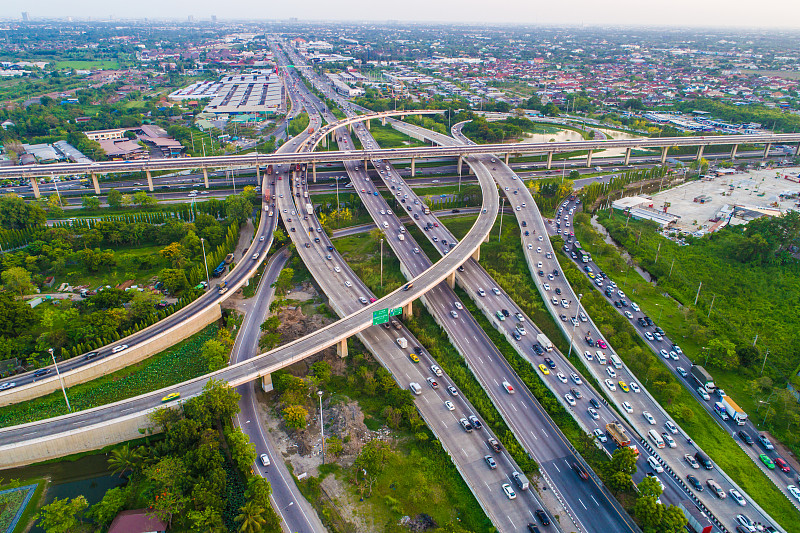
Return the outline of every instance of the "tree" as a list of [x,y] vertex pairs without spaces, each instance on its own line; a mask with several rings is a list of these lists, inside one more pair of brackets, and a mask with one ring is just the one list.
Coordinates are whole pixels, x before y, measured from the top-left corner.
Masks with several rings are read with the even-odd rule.
[[306,425],[306,420],[308,416],[308,411],[303,407],[299,405],[289,405],[282,411],[284,422],[288,428],[298,430],[303,429]]
[[264,507],[251,500],[246,503],[240,509],[240,513],[234,520],[240,523],[239,530],[240,533],[258,533],[262,531],[266,522],[264,515],[266,511]]
[[356,469],[356,475],[359,481],[359,485],[362,491],[365,491],[367,496],[371,496],[372,488],[378,477],[383,470],[390,455],[391,451],[388,444],[379,440],[372,440],[364,446],[354,462]]
[[657,498],[663,493],[663,489],[659,481],[655,478],[651,476],[645,476],[644,478],[638,485],[639,492],[642,497],[652,496]]
[[217,422],[230,419],[239,412],[238,402],[240,398],[239,394],[224,382],[212,379],[207,382],[201,395],[184,404],[185,410],[190,417],[195,419],[205,427],[211,427]]
[[21,300],[16,300],[7,292],[0,292],[0,336],[5,336],[10,337],[18,335],[22,332],[29,330],[35,323],[35,315],[33,309],[26,303]]
[[197,510],[189,511],[187,516],[192,525],[192,531],[201,531],[205,533],[227,533],[228,530],[225,526],[220,512],[212,507],[209,506],[201,510]]
[[607,482],[612,489],[616,491],[624,491],[631,487],[632,480],[632,476],[636,471],[636,461],[637,457],[633,450],[628,447],[626,447],[615,450],[610,461],[606,466]]
[[122,193],[115,189],[110,189],[107,194],[107,202],[110,207],[115,208],[119,208],[122,204]]
[[294,276],[294,270],[291,268],[284,268],[279,275],[273,286],[283,297],[292,286],[292,280]]
[[88,503],[85,497],[81,495],[71,500],[68,498],[60,499],[56,498],[53,502],[43,507],[37,515],[37,519],[40,520],[39,525],[48,533],[73,533],[82,530],[81,526],[83,522],[80,516],[88,507]]
[[669,506],[664,509],[663,515],[659,529],[659,533],[680,533],[684,531],[688,521],[682,510],[675,506]]
[[32,292],[34,288],[31,278],[31,273],[19,266],[15,266],[3,271],[0,277],[6,289],[13,292],[17,293],[21,296]]
[[741,365],[745,367],[752,367],[760,358],[760,353],[757,347],[748,344],[739,346],[736,349],[736,354]]
[[642,495],[637,500],[635,504],[634,511],[636,517],[643,527],[645,531],[652,531],[662,522],[664,506],[657,502],[657,497],[652,495],[646,496]]
[[341,439],[335,436],[327,438],[325,448],[326,453],[335,457],[339,457],[343,451],[343,445]]
[[8,194],[0,196],[0,227],[7,229],[22,229],[28,227],[40,225],[46,221],[46,215],[43,209],[38,205],[34,203],[27,203],[21,198],[15,194]]
[[92,506],[89,513],[93,520],[101,526],[106,526],[115,518],[117,514],[125,508],[128,498],[126,488],[120,487],[115,487],[106,492],[101,501]]
[[230,195],[225,200],[225,207],[226,217],[236,220],[239,224],[243,224],[251,215],[253,211],[253,204],[244,196],[240,194],[238,195]]
[[207,366],[209,373],[225,367],[228,359],[228,351],[222,343],[216,340],[212,339],[205,342],[203,346],[200,354]]
[[713,338],[707,342],[708,358],[709,364],[724,370],[731,370],[737,367],[739,363],[735,346],[731,341],[719,338]]
[[136,191],[133,196],[133,203],[143,207],[146,206],[151,206],[156,204],[156,198],[150,196],[144,191]]
[[172,294],[177,294],[189,287],[189,283],[184,270],[176,269],[162,269],[159,274],[159,279],[170,292]]
[[180,269],[184,268],[186,264],[186,255],[183,247],[179,242],[174,242],[159,251],[160,255],[170,262],[173,268]]
[[126,443],[119,447],[111,450],[108,461],[108,465],[112,472],[117,473],[122,477],[127,471],[136,471],[141,467],[143,458],[140,448],[132,448]]
[[160,300],[159,296],[152,292],[146,290],[142,292],[134,292],[130,304],[130,313],[132,321],[138,321],[147,318],[153,313],[155,306]]
[[549,116],[556,116],[560,115],[560,110],[554,103],[550,102],[545,105],[542,111],[543,114]]

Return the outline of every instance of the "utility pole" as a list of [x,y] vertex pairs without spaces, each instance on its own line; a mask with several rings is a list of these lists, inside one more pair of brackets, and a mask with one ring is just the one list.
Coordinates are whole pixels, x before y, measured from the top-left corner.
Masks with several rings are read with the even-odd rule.
[[669,280],[671,277],[672,272],[674,265],[675,259],[674,257],[671,264],[670,271],[668,277]]
[[697,292],[696,297],[694,303],[695,307],[697,304],[697,302],[699,298],[700,291],[702,286],[702,282],[700,282]]
[[713,294],[712,299],[711,306],[710,304],[708,315],[707,317],[710,318],[711,311],[713,308],[715,297],[717,295]]
[[53,361],[56,372],[59,379],[62,390],[63,395],[67,406],[68,412],[71,412],[71,407],[66,393],[63,379],[60,373],[54,356],[54,352],[53,348],[49,348],[48,351],[50,354]]
[[505,197],[503,197],[502,202],[502,204],[500,214],[501,214],[499,227],[498,238],[498,243],[500,239],[502,234],[502,227],[503,215],[504,211]]
[[757,340],[758,338],[758,334],[756,334],[756,335],[753,342],[753,347],[757,346],[756,345]]
[[382,237],[380,240],[380,270],[381,284],[381,288],[383,288],[383,246],[384,240]]
[[762,367],[760,375],[763,375],[763,373],[768,354],[769,354],[769,349],[767,349],[765,355],[762,365]]
[[323,393],[320,389],[318,392],[320,408],[320,421],[321,443],[321,450],[322,464],[325,464],[324,447],[325,442],[324,439],[324,424],[322,406],[322,397]]
[[210,288],[210,280],[207,259],[204,246],[204,239],[205,238],[201,237],[201,246],[203,251],[204,263],[207,276],[207,288]]
[[657,252],[655,259],[655,264],[657,264],[659,255],[660,253],[661,242],[659,242]]

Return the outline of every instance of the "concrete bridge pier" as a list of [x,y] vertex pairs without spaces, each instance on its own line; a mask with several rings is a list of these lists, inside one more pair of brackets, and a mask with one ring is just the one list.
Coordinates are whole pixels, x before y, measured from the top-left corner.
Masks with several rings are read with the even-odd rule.
[[704,145],[700,145],[697,152],[696,159],[699,162],[703,157],[704,149]]
[[629,164],[630,159],[632,150],[631,147],[626,148],[626,149],[624,161],[624,166],[628,166]]
[[327,134],[323,135],[321,142],[321,144],[323,148],[327,148],[328,146],[328,134],[326,133]]
[[208,189],[209,187],[208,172],[206,167],[203,167],[203,171],[204,183],[205,188]]
[[255,168],[256,182],[259,183],[260,183],[261,179],[260,170],[260,166],[258,165],[257,164]]
[[455,271],[453,272],[447,276],[446,281],[448,285],[451,289],[455,289]]
[[415,157],[412,157],[411,160],[411,177],[414,177],[415,175]]
[[[459,156],[458,158],[457,167],[458,174],[460,177],[462,173],[463,157],[464,156]],[[799,148],[800,150],[800,145]]]
[[730,159],[733,160],[735,159],[737,155],[738,145],[734,144],[732,150],[731,149]]
[[262,375],[261,386],[262,390],[265,392],[269,392],[273,390],[273,385],[271,377],[271,374],[267,374],[263,376]]
[[386,118],[387,117],[383,116],[381,118],[381,125],[384,126],[386,125]]
[[507,165],[508,167],[509,161],[509,155],[511,155],[507,152],[505,155],[504,161],[505,165]]
[[154,192],[154,187],[151,172],[149,169],[145,171],[146,173],[147,180],[148,184],[148,188],[150,192]]
[[668,146],[664,146],[662,149],[661,159],[660,161],[663,166],[666,162],[666,160],[669,148]]
[[371,119],[365,121],[366,127],[368,131],[371,130]]
[[412,310],[412,302],[407,303],[404,307],[403,305],[402,317],[405,319],[409,319],[413,317]]
[[800,156],[800,144],[798,144],[797,149],[795,151],[795,157]]
[[344,358],[348,356],[348,350],[347,339],[343,339],[336,344],[337,355],[341,358]]
[[[477,248],[476,248],[471,257],[477,262],[479,262],[480,258],[480,247],[479,247]],[[487,237],[486,242],[488,242],[488,234]]]
[[33,177],[30,178],[32,188],[34,193],[34,197],[37,199],[41,198],[41,195],[38,183],[37,178]]
[[593,149],[590,149],[588,152],[587,157],[587,161],[586,166],[587,168],[591,167],[593,153]]
[[101,193],[99,184],[98,179],[96,174],[92,173],[91,177],[95,192],[95,194],[99,195]]
[[552,164],[553,152],[548,152],[547,157],[547,167],[546,165],[547,170],[550,170],[552,168]]
[[772,144],[771,143],[767,143],[765,146],[763,157],[765,159],[769,156],[769,152],[771,148]]
[[316,183],[317,181],[317,177],[316,162],[312,161],[312,174],[313,182]]

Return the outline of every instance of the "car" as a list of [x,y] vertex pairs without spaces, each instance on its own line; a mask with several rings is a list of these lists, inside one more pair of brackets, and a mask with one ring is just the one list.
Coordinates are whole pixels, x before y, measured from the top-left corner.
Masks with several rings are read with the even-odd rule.
[[519,312],[515,312],[514,315],[516,319],[520,322],[524,322],[525,320],[524,316]]
[[550,289],[550,285],[548,283],[544,283],[543,285],[543,289],[546,291],[549,291]]
[[253,260],[257,260],[259,256],[259,253],[257,252],[253,254],[252,257]]
[[699,469],[701,467],[700,466],[696,459],[690,454],[685,454],[684,457],[685,461],[689,464],[691,468],[695,469]]
[[596,409],[599,409],[600,407],[599,403],[595,398],[591,398],[589,401],[590,405]]
[[628,319],[633,319],[633,317],[632,313],[629,312],[631,311],[626,310],[625,309],[624,314]]
[[453,386],[451,385],[447,387],[448,392],[452,395],[450,396],[458,396],[458,390]]
[[575,373],[574,372],[570,374],[570,377],[575,384],[578,385],[582,385],[583,383],[582,379]]
[[261,454],[260,456],[260,460],[263,466],[270,466],[271,463],[269,458],[267,454]]
[[496,287],[493,287],[491,290],[494,294],[500,296],[498,295],[502,295],[501,294],[500,290]]
[[607,349],[607,343],[602,339],[598,339],[597,342],[597,346],[602,349]]
[[687,474],[686,478],[691,486],[698,492],[703,492],[704,488],[700,482],[698,478],[691,474]]
[[508,499],[514,499],[516,498],[516,494],[514,490],[510,484],[506,483],[502,484],[502,489]]
[[678,434],[678,430],[677,426],[671,421],[669,420],[665,422],[665,428],[672,434]]
[[747,505],[746,501],[738,491],[737,489],[730,489],[728,492],[731,497],[731,499],[735,501],[738,505],[743,507]]
[[436,389],[439,387],[438,383],[434,378],[430,377],[426,378],[427,383],[428,382],[432,389]]
[[750,532],[754,532],[757,530],[756,526],[748,516],[739,513],[736,517],[736,521],[748,531]]
[[454,307],[459,310],[461,310],[463,309],[463,305],[458,301],[455,301],[454,303]]
[[550,374],[550,370],[543,364],[539,364],[539,368],[541,372],[545,375],[549,375]]
[[444,404],[449,411],[453,411],[455,410],[455,406],[454,405],[451,401],[447,400],[449,401],[444,401]]
[[613,381],[609,380],[611,379],[607,379],[606,378],[605,383],[607,387],[610,391],[616,391],[616,386]]
[[630,389],[634,392],[636,393],[640,393],[641,391],[640,387],[639,386],[636,382],[630,382],[629,385]]
[[551,358],[547,357],[544,360],[545,364],[547,364],[550,369],[554,369],[556,368],[556,364],[555,363]]
[[616,372],[611,366],[607,366],[606,368],[606,372],[610,378],[616,378]]
[[710,490],[712,492],[720,499],[727,499],[727,494],[722,488],[716,481],[712,479],[707,479],[706,483]]
[[563,373],[559,372],[556,375],[556,376],[561,382],[566,384],[568,381],[566,377]]
[[116,346],[112,349],[112,353],[118,353],[128,348],[128,345],[124,344]]
[[362,296],[358,298],[361,303],[365,305],[368,303],[367,298]]
[[513,387],[509,382],[503,380],[502,385],[509,394],[513,394],[516,392],[515,391]]
[[486,455],[485,454],[484,459],[489,467],[489,468],[493,470],[497,468],[497,464],[493,457],[490,455]]
[[631,414],[633,413],[633,409],[630,403],[626,401],[627,402],[623,402],[622,405],[623,409],[628,413]]
[[340,273],[341,272],[341,268],[339,266],[335,266],[334,269],[334,270],[336,273]]
[[687,377],[688,373],[683,367],[678,366],[676,369],[677,373],[683,377]]
[[528,533],[540,533],[540,531],[537,525],[532,523],[528,523],[527,526]]
[[408,356],[410,360],[414,363],[418,363],[420,362],[419,358],[416,354],[412,353],[409,353]]
[[571,465],[573,470],[574,470],[579,477],[583,480],[588,480],[588,474],[584,468],[578,463],[574,461],[573,461]]
[[672,448],[676,448],[677,445],[675,441],[668,433],[664,432],[662,432],[662,437],[663,439],[666,443],[668,447]]
[[710,397],[707,392],[703,386],[698,386],[697,389],[696,389],[699,395],[703,400],[708,401],[710,400]]
[[607,437],[604,432],[600,429],[598,428],[593,429],[593,433],[598,440],[602,443],[608,442],[607,441]]
[[599,418],[599,415],[596,409],[592,407],[590,407],[586,409],[592,419],[596,419],[595,420]]
[[564,397],[566,402],[571,406],[575,406],[576,404],[575,398],[570,394],[568,392]]
[[588,360],[590,361],[594,358],[592,353],[589,351],[585,351],[584,353],[584,357]]
[[661,349],[659,353],[660,353],[660,355],[666,359],[669,359],[669,354],[666,349]]
[[648,331],[647,330],[644,334],[647,340],[651,341],[655,341],[654,340],[653,334]]
[[91,360],[96,358],[100,355],[98,351],[93,351],[84,355],[84,360]]
[[535,513],[542,525],[547,526],[550,524],[550,520],[547,514],[541,509],[536,509]]
[[443,373],[442,372],[441,368],[437,365],[431,365],[430,369],[437,377],[441,377]]
[[752,446],[754,443],[754,441],[750,435],[744,431],[740,431],[739,430],[738,435],[743,442],[749,446]]
[[800,500],[800,489],[799,489],[794,485],[789,485],[788,484],[787,489],[792,495],[794,497],[799,500]]
[[775,469],[775,463],[765,454],[761,454],[760,453],[759,458],[761,461],[768,469],[773,470]]
[[649,424],[653,425],[657,424],[653,416],[647,411],[643,411],[643,417],[647,420]]
[[482,288],[478,288],[476,292],[481,297],[485,297],[486,293],[485,292]]
[[570,391],[572,395],[573,395],[575,399],[580,399],[582,398],[582,394],[581,391],[575,388],[571,388]]
[[0,390],[4,390],[8,389],[13,388],[17,385],[16,384],[15,382],[5,382],[1,384],[0,385]]
[[174,392],[165,396],[161,399],[161,403],[166,403],[171,401],[180,397],[180,393],[178,392]]
[[663,467],[654,456],[648,456],[647,461],[650,466],[650,467],[654,469],[656,473],[661,473],[664,471]]
[[630,305],[631,309],[632,309],[637,312],[641,311],[637,303],[631,302]]
[[762,446],[767,450],[774,450],[774,446],[772,444],[766,436],[762,434],[758,434],[758,439]]
[[505,321],[505,317],[506,318],[501,311],[497,311],[495,314],[500,321]]
[[472,432],[473,429],[471,424],[470,424],[466,418],[461,418],[459,421],[460,425],[461,425],[465,432]]
[[458,319],[459,315],[458,314],[455,310],[451,310],[450,313],[451,317],[455,319]]

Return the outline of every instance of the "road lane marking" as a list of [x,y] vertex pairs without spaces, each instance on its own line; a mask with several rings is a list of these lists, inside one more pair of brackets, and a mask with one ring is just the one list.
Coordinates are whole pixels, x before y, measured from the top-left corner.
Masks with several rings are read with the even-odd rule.
[[580,498],[578,498],[579,503],[582,505],[585,510],[588,510],[586,506],[584,504]]
[[557,465],[554,463],[553,462],[553,466],[559,473],[561,472]]
[[541,428],[542,433],[545,435],[545,438],[549,438],[547,433],[546,432],[544,428]]
[[596,505],[600,506],[600,505],[594,497],[594,496],[590,494],[590,496],[595,503]]

